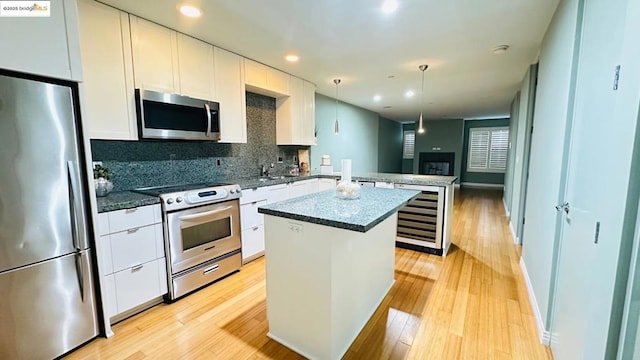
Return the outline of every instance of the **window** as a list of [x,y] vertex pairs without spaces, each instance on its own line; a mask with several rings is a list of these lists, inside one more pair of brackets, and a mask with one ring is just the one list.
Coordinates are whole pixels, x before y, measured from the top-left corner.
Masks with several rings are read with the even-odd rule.
[[470,129],[469,135],[467,171],[472,172],[493,172],[500,173],[505,172],[506,166],[509,141],[509,129],[506,127],[494,127],[492,128],[474,128]]
[[415,135],[415,131],[413,130],[406,130],[405,132],[404,130],[403,143],[403,159],[413,159],[414,157]]

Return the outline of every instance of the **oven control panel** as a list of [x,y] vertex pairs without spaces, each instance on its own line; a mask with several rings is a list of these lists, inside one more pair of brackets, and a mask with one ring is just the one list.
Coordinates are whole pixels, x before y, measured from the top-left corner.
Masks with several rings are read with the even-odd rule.
[[241,189],[239,185],[225,185],[223,186],[219,186],[194,190],[164,194],[160,195],[164,209],[167,211],[178,210],[204,204],[213,203],[228,200],[236,199],[241,197]]

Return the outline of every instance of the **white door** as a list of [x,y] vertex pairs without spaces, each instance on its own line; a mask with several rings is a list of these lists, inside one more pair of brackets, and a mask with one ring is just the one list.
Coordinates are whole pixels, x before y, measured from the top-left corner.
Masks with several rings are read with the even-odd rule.
[[[585,5],[576,81],[574,112],[567,167],[565,198],[570,207],[563,217],[551,329],[551,347],[555,359],[604,359],[608,341],[617,341],[617,336],[608,339],[611,319],[614,292],[630,171],[633,144],[638,112],[638,78],[633,59],[625,52],[637,45],[625,36],[626,20],[627,0],[587,0]],[[615,66],[622,64],[619,90],[613,90]]]

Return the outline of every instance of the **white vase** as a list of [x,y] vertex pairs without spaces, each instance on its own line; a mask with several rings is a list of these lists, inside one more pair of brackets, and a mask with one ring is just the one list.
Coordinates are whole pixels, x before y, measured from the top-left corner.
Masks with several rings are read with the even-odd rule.
[[107,180],[104,178],[97,178],[99,179],[94,179],[94,183],[96,194],[96,196],[101,197],[103,197],[107,195],[111,192],[113,188],[113,184],[111,181]]

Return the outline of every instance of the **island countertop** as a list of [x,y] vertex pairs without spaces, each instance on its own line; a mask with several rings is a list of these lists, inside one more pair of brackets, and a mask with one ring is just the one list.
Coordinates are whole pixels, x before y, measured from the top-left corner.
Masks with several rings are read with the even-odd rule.
[[340,199],[336,197],[334,189],[303,196],[272,204],[262,206],[257,209],[259,213],[298,220],[311,223],[361,232],[366,232],[396,212],[410,201],[418,196],[421,192],[415,190],[362,187],[360,191],[360,198],[351,200]]

